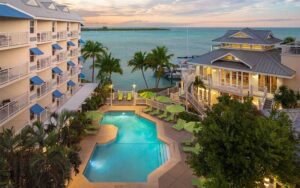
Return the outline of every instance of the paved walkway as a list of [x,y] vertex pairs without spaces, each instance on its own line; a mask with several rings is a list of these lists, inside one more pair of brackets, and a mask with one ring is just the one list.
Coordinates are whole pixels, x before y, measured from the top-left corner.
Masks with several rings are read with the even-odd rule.
[[[99,110],[101,111],[116,110],[135,110],[137,114],[156,122],[157,126],[158,133],[158,137],[169,145],[171,158],[166,164],[162,166],[154,172],[149,175],[147,183],[91,183],[84,177],[83,172],[91,154],[96,143],[98,143],[101,135],[101,129],[97,135],[88,137],[84,139],[81,143],[82,151],[81,149],[80,156],[82,160],[82,164],[80,167],[80,174],[74,176],[72,181],[69,187],[74,188],[88,188],[93,187],[98,188],[192,188],[191,182],[193,178],[192,170],[187,166],[185,162],[186,158],[186,154],[182,152],[178,147],[181,148],[180,144],[183,140],[190,139],[192,135],[189,133],[183,131],[179,132],[171,128],[171,124],[162,121],[147,114],[142,113],[141,111],[143,107],[113,106],[114,107],[105,106]],[[174,157],[172,160],[172,156]]]
[[81,106],[81,105],[85,100],[85,99],[89,97],[93,91],[94,91],[98,84],[96,83],[86,83],[79,89],[75,95],[70,98],[59,110],[58,108],[58,113],[59,113],[64,110],[74,111],[78,110]]

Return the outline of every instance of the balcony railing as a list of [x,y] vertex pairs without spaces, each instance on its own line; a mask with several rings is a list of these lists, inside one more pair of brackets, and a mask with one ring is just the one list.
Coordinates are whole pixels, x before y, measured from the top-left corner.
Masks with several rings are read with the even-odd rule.
[[2,101],[0,109],[0,124],[4,122],[6,120],[20,111],[29,105],[29,97],[28,93],[25,93],[20,96],[13,99],[8,99],[4,101]]
[[74,38],[78,37],[79,36],[79,32],[77,31],[70,31],[69,36],[69,37]]
[[70,76],[78,75],[80,72],[80,71],[79,67],[75,66],[77,67],[71,67],[69,73]]
[[29,33],[27,32],[17,32],[15,33],[0,33],[0,49],[3,48],[13,47],[16,46],[29,44]]
[[59,85],[67,81],[68,79],[68,75],[58,75],[57,78],[57,85]]
[[282,46],[282,54],[287,55],[287,54],[290,55],[300,55],[300,42],[295,42],[295,43],[288,45]]
[[39,98],[49,93],[52,89],[52,83],[50,82],[46,82],[37,89],[37,97]]
[[20,78],[29,74],[29,63],[25,63],[14,67],[4,68],[0,68],[0,85],[2,85],[10,82]]
[[67,39],[67,31],[59,31],[61,32],[57,32],[57,38],[56,36],[57,40],[63,40]]
[[64,52],[58,53],[58,54],[53,57],[55,58],[52,58],[52,62],[55,63],[59,63],[67,60],[67,53],[65,50]]
[[51,31],[47,31],[45,32],[41,32],[37,33],[37,41],[38,43],[51,42],[52,40],[52,33]]
[[69,51],[69,55],[70,57],[74,57],[78,56],[78,49],[74,49]]
[[51,66],[52,65],[51,56],[44,58],[42,58],[37,60],[37,70],[41,70]]

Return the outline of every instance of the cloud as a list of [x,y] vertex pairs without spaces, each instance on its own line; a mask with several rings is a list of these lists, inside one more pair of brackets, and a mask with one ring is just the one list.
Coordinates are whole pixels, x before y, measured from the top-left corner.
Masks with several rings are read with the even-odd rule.
[[[139,20],[149,24],[150,22],[154,24],[163,23],[168,25],[168,23],[179,25],[184,23],[183,19],[187,23],[193,20],[205,21],[209,18],[214,19],[220,19],[235,20],[239,17],[241,21],[245,18],[253,18],[254,23],[260,16],[266,19],[278,19],[274,16],[284,19],[288,19],[285,21],[294,21],[300,17],[299,13],[296,12],[296,7],[300,8],[300,0],[269,0],[265,1],[259,0],[57,0],[61,3],[69,4],[72,10],[84,17],[89,23],[94,22],[92,23],[99,22],[95,19],[109,20],[113,20],[113,24],[123,24],[127,23],[140,24],[135,21]],[[281,11],[288,10],[285,15],[280,15]]]

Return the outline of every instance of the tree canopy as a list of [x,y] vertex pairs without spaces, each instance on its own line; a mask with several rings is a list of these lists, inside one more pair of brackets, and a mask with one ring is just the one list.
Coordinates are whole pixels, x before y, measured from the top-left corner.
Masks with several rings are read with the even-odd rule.
[[252,99],[245,99],[244,104],[227,96],[219,97],[219,103],[213,106],[212,109],[207,111],[207,116],[201,123],[202,128],[200,132],[195,133],[196,144],[200,144],[202,150],[197,154],[190,154],[187,162],[193,168],[196,175],[207,178],[207,187],[254,187],[266,177],[275,177],[284,183],[294,183],[299,181],[300,173],[300,166],[299,159],[296,154],[297,148],[299,141],[294,135],[290,121],[285,113],[272,112],[271,116],[267,118],[261,115],[252,104]]

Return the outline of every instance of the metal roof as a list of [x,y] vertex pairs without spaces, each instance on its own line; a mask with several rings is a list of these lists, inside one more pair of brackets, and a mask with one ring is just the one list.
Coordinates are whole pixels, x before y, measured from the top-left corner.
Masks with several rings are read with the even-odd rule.
[[[82,22],[83,20],[80,16],[69,11],[64,11],[65,8],[69,8],[67,6],[58,4],[51,0],[0,0],[0,3],[6,4],[10,5],[10,6],[20,10],[25,13],[35,18],[36,19],[43,19],[71,21],[78,22]],[[37,6],[34,6],[27,3],[30,1],[35,1],[36,5]],[[55,8],[55,9],[48,8],[52,3]]]
[[[250,51],[230,49],[219,49],[213,51],[194,58],[188,60],[189,63],[198,64],[223,68],[239,70],[243,71],[252,72],[271,75],[275,75],[279,77],[294,77],[295,71],[286,66],[281,63],[281,56],[280,58],[281,50],[277,49],[266,51]],[[232,55],[239,60],[239,62],[227,61],[221,59],[228,55]]]
[[[274,37],[271,31],[269,30],[259,30],[247,28],[243,28],[245,29],[237,30],[228,30],[226,34],[223,36],[213,40],[214,42],[227,43],[250,44],[256,44],[271,45],[280,43],[283,40]],[[245,38],[234,37],[235,33],[236,35],[238,33],[242,33],[249,37]]]
[[0,17],[19,18],[17,19],[32,19],[32,17],[16,9],[11,7],[8,5],[4,4],[0,4]]

